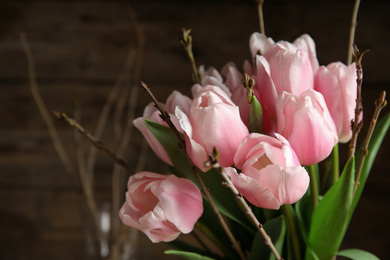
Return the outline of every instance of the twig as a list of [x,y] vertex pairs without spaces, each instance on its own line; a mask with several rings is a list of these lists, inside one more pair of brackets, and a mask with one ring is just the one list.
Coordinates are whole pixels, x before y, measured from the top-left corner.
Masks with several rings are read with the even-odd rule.
[[82,126],[78,124],[78,122],[73,119],[69,117],[64,113],[56,112],[58,111],[53,111],[53,113],[57,118],[65,121],[71,126],[76,128],[82,134],[87,137],[94,146],[108,154],[117,163],[127,170],[128,172],[132,174],[133,170],[127,165],[125,161],[121,159],[116,157],[114,153],[109,150],[101,141],[99,141],[82,127]]
[[356,27],[357,27],[357,16],[359,8],[360,2],[360,0],[355,0],[355,2],[352,17],[350,32],[348,50],[347,60],[346,64],[349,65],[352,63],[353,49],[354,40]]
[[[124,157],[125,152],[128,147],[131,140],[133,129],[132,123],[135,117],[135,113],[138,99],[139,87],[134,83],[139,81],[141,72],[142,65],[144,44],[145,42],[143,31],[138,22],[136,14],[131,6],[127,6],[128,14],[134,26],[136,33],[137,45],[136,50],[132,49],[131,59],[126,64],[124,71],[124,80],[127,86],[130,87],[130,95],[127,90],[125,95],[119,99],[116,109],[114,120],[115,131],[118,145],[116,152],[116,157]],[[113,190],[112,199],[112,212],[113,216],[118,214],[120,208],[121,196],[123,196],[123,185],[121,185],[123,176],[121,169],[115,164],[112,180],[112,186]],[[121,227],[119,219],[120,218],[114,217],[112,218],[112,235],[113,241],[111,246],[112,256],[113,259],[120,259],[120,251],[121,241],[116,239],[116,238],[121,236]],[[120,120],[127,99],[129,108],[123,131],[121,131]],[[146,155],[145,141],[143,143],[143,148],[141,152],[141,157],[137,167],[144,164]]]
[[20,39],[28,61],[28,71],[30,83],[31,90],[34,100],[37,105],[40,112],[48,128],[49,134],[53,142],[55,148],[59,156],[61,161],[65,167],[67,173],[71,183],[75,188],[75,185],[70,175],[75,172],[67,154],[58,135],[54,122],[51,117],[39,91],[36,76],[34,58],[26,37],[25,33],[21,31],[20,35]]
[[260,33],[264,35],[265,35],[264,19],[263,12],[263,6],[264,0],[256,0],[258,9],[259,20],[260,28]]
[[368,146],[370,142],[377,120],[382,109],[387,105],[387,101],[385,100],[386,94],[384,90],[380,95],[380,96],[375,102],[375,110],[371,121],[369,127],[364,143],[363,147],[361,149],[361,155],[358,166],[356,170],[356,174],[354,186],[353,195],[355,195],[357,189],[360,183],[359,181],[364,163],[366,157],[368,153]]
[[[195,166],[190,158],[188,158],[191,165],[192,170],[198,181],[201,186],[201,190],[203,194],[209,202],[211,207],[222,227],[228,236],[233,245],[233,247],[237,252],[242,260],[246,258],[238,242],[234,237],[231,231],[222,216],[214,202],[208,189],[202,179],[198,171],[196,166]],[[155,104],[156,108],[161,112],[160,116],[168,125],[173,132],[174,132],[178,139],[179,147],[185,151],[185,145],[184,141],[181,137],[179,132],[172,122],[168,113],[164,110],[151,91],[145,83],[141,81],[141,85],[150,96]],[[188,157],[187,153],[186,154]]]
[[356,68],[357,80],[356,78],[357,86],[357,94],[355,112],[355,116],[353,120],[351,120],[352,135],[349,147],[348,159],[350,159],[353,155],[354,157],[356,147],[357,139],[359,133],[363,125],[363,122],[359,122],[360,118],[360,116],[363,110],[362,101],[361,91],[362,83],[362,66],[361,62],[364,55],[368,50],[367,50],[362,53],[360,53],[355,44],[354,47],[354,55],[353,57],[356,64]]
[[267,246],[268,246],[275,257],[275,259],[280,260],[282,259],[278,252],[277,251],[270,237],[266,232],[262,225],[258,220],[251,209],[251,208],[247,203],[242,195],[237,189],[234,185],[230,178],[224,171],[224,170],[219,164],[216,159],[217,158],[211,158],[210,163],[214,169],[221,174],[225,182],[224,184],[226,185],[237,198],[241,204],[243,206],[246,213],[249,217],[257,229],[263,237]]
[[192,46],[192,36],[190,35],[191,31],[191,29],[187,30],[183,28],[182,31],[182,38],[180,41],[184,48],[190,60],[192,66],[193,72],[193,80],[197,83],[201,83],[201,76],[197,68],[197,66],[193,55]]
[[[86,164],[85,157],[82,145],[81,135],[80,135],[75,127],[74,132],[76,147],[76,156],[80,178],[84,196],[87,206],[89,212],[92,217],[94,230],[96,235],[97,240],[100,241],[103,239],[103,234],[100,223],[100,217],[98,208],[94,197],[93,188],[93,183],[90,183],[87,175],[86,168]],[[77,120],[80,120],[81,116],[80,115],[80,111],[76,103],[74,115]]]

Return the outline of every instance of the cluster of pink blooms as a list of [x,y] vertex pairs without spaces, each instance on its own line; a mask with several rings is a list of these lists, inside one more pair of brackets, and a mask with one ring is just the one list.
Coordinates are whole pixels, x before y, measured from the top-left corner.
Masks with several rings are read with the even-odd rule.
[[[292,43],[281,41],[276,43],[270,38],[255,32],[250,39],[250,48],[253,59],[253,65],[246,61],[244,65],[244,72],[255,80],[254,93],[262,106],[264,133],[250,133],[248,129],[250,108],[247,98],[247,89],[242,86],[242,75],[233,63],[229,63],[219,72],[213,68],[206,69],[200,67],[201,83],[192,87],[192,99],[176,91],[169,96],[164,106],[177,129],[184,134],[187,154],[194,164],[205,173],[211,168],[205,164],[215,147],[219,153],[218,161],[241,194],[254,206],[271,209],[278,209],[281,205],[295,203],[304,195],[310,182],[308,174],[303,165],[313,165],[325,159],[338,142],[345,143],[351,138],[350,122],[354,115],[356,92],[356,73],[355,64],[347,66],[339,62],[332,63],[327,66],[319,66],[316,54],[314,41],[307,35],[301,36]],[[141,172],[130,177],[125,202],[119,214],[124,224],[141,230],[154,242],[175,240],[181,233],[191,232],[196,222],[203,212],[202,196],[197,186],[187,179],[182,179],[172,175],[164,175],[148,172]],[[144,122],[145,118],[165,125],[154,105],[146,106],[143,117],[134,120],[134,125],[141,131],[156,154],[166,163],[172,165],[169,157],[162,146],[148,129]]]

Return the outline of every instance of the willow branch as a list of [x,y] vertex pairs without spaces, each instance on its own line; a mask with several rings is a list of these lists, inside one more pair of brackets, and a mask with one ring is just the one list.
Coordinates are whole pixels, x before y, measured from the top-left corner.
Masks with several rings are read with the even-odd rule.
[[360,0],[355,0],[354,8],[353,11],[351,24],[350,31],[349,39],[348,52],[346,65],[350,65],[352,61],[353,49],[354,40],[356,27],[357,27],[357,16],[359,8],[360,2]]
[[[226,222],[223,218],[216,205],[208,189],[202,179],[198,171],[196,166],[195,166],[190,158],[188,158],[191,165],[191,168],[201,187],[201,191],[208,201],[212,209],[225,232],[232,243],[233,247],[237,252],[242,260],[246,258],[238,242],[234,237]],[[150,96],[155,104],[156,107],[159,111],[161,113],[160,116],[168,125],[172,131],[173,131],[177,138],[179,143],[179,147],[185,151],[185,145],[184,141],[181,137],[179,132],[172,122],[169,115],[162,107],[153,94],[150,89],[145,83],[141,81],[141,85],[144,89]]]
[[355,61],[356,65],[356,69],[357,79],[356,78],[357,86],[357,94],[355,111],[355,115],[353,120],[351,120],[352,135],[349,147],[348,159],[350,159],[353,155],[354,157],[356,147],[357,139],[359,133],[363,125],[363,122],[360,122],[360,116],[363,110],[362,101],[361,89],[362,85],[362,66],[361,62],[364,55],[367,51],[360,53],[355,44],[354,47],[354,55],[353,57]]
[[264,0],[257,0],[256,3],[257,1],[258,13],[259,17],[260,33],[264,35],[265,35],[264,19],[263,12],[263,8]]
[[368,153],[368,147],[376,124],[380,113],[383,108],[387,105],[387,101],[385,100],[386,94],[384,90],[380,95],[380,96],[375,102],[375,110],[371,121],[369,127],[363,146],[361,149],[361,156],[356,170],[356,174],[353,193],[355,195],[357,189],[360,183],[359,181],[364,163],[366,157]]
[[97,148],[103,151],[111,157],[114,161],[120,165],[130,173],[132,174],[133,172],[129,166],[127,165],[125,161],[121,159],[116,157],[114,153],[107,148],[102,142],[98,140],[92,135],[88,132],[75,120],[69,117],[64,113],[56,112],[58,111],[53,111],[53,113],[58,119],[66,121],[69,125],[76,128],[82,134],[89,139],[90,142]]
[[59,157],[65,168],[72,185],[75,186],[70,175],[75,172],[59,137],[56,128],[48,110],[39,91],[36,77],[34,57],[27,40],[25,33],[21,32],[20,35],[20,39],[27,58],[28,64],[28,72],[30,84],[31,92],[34,100],[47,126],[49,133]]
[[[134,83],[139,81],[142,67],[144,43],[145,43],[143,31],[138,22],[136,14],[130,5],[128,7],[128,15],[136,31],[137,47],[131,50],[131,54],[123,72],[126,93],[121,96],[117,104],[114,119],[115,132],[118,145],[116,152],[116,157],[124,157],[126,151],[129,145],[134,130],[132,123],[135,117],[136,110],[139,93],[139,85]],[[113,193],[112,198],[113,203],[112,211],[113,217],[119,212],[120,206],[121,196],[123,196],[123,176],[122,172],[118,165],[115,165],[112,180]],[[110,250],[114,252],[113,257],[119,259],[120,257],[119,251],[121,243],[116,238],[122,235],[119,218],[113,218],[113,225],[112,234],[113,242]],[[143,142],[138,162],[137,169],[142,165],[143,166],[145,162],[146,153],[145,142]],[[128,105],[128,110],[125,123],[123,128],[121,127],[120,122],[126,102]]]
[[210,163],[213,167],[215,169],[220,173],[223,178],[225,182],[224,184],[226,185],[237,198],[252,222],[263,237],[265,241],[265,244],[269,247],[271,251],[274,255],[275,259],[279,260],[282,259],[278,252],[277,251],[270,237],[266,232],[262,225],[258,220],[251,209],[251,208],[246,201],[242,195],[237,189],[234,185],[229,176],[225,173],[223,168],[215,161],[214,161]]
[[193,72],[193,80],[197,83],[201,83],[201,76],[199,72],[196,64],[195,59],[193,55],[192,46],[192,36],[190,35],[191,31],[191,29],[187,30],[183,28],[182,31],[182,38],[180,41],[185,50],[190,61],[192,66]]
[[[74,133],[76,146],[76,157],[78,168],[79,173],[84,197],[86,202],[87,208],[92,217],[93,225],[96,236],[99,242],[103,237],[103,232],[101,228],[99,211],[94,197],[93,188],[93,183],[88,182],[90,181],[87,175],[86,168],[86,163],[84,151],[82,145],[81,135],[78,133],[77,129],[74,129]],[[81,119],[79,107],[75,106],[75,111],[74,115],[77,120]]]

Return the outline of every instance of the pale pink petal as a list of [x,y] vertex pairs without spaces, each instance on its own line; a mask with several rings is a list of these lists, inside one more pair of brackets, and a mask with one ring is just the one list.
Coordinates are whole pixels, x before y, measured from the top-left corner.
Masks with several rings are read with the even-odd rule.
[[304,168],[300,166],[294,167],[288,167],[284,169],[277,165],[269,165],[261,171],[259,182],[262,186],[268,187],[271,189],[272,193],[278,200],[282,204],[292,204],[299,200],[306,192],[310,181],[308,174]]
[[149,129],[146,124],[144,118],[138,118],[133,121],[133,125],[141,132],[154,152],[161,160],[170,165],[172,165],[172,163],[168,155],[163,147]]
[[228,167],[230,168],[225,168],[225,173],[231,178],[233,183],[238,190],[249,202],[258,207],[270,209],[279,209],[280,204],[273,194],[269,188],[261,186],[259,182],[243,174],[237,174],[234,168]]
[[193,230],[195,222],[199,219],[203,212],[202,197],[201,193],[194,183],[187,179],[180,179],[173,175],[161,183],[161,194],[159,195],[161,206],[164,210],[167,220],[174,224],[183,233],[188,233]]
[[318,59],[317,59],[315,43],[313,39],[307,34],[304,34],[295,40],[293,43],[299,49],[305,50],[307,53],[310,60],[313,72],[314,72],[318,69],[319,65]]

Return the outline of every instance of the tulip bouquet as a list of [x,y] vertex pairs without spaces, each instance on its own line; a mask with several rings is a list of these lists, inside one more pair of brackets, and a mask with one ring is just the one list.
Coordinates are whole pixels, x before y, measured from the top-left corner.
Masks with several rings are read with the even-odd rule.
[[[316,56],[315,43],[309,35],[302,35],[292,43],[285,41],[276,42],[262,33],[253,33],[248,41],[253,60],[244,62],[242,73],[230,62],[220,71],[195,65],[191,49],[192,39],[189,30],[183,30],[182,43],[193,63],[193,76],[195,83],[192,87],[192,97],[188,97],[175,90],[164,103],[159,103],[146,83],[140,82],[154,101],[145,108],[143,116],[135,120],[134,124],[142,133],[153,150],[169,167],[170,174],[139,172],[129,178],[125,201],[119,213],[122,222],[143,232],[154,242],[169,242],[173,249],[166,252],[189,259],[333,259],[338,255],[354,259],[377,259],[373,254],[357,249],[339,250],[343,238],[362,192],[377,152],[390,125],[390,113],[376,124],[380,110],[386,105],[384,91],[377,100],[375,112],[369,124],[368,134],[358,149],[357,136],[362,124],[361,88],[362,82],[362,54],[355,46],[352,64],[346,65],[338,61],[321,67]],[[339,165],[338,143],[350,142],[346,165]],[[193,233],[199,243],[193,244],[179,239],[181,233]]]

